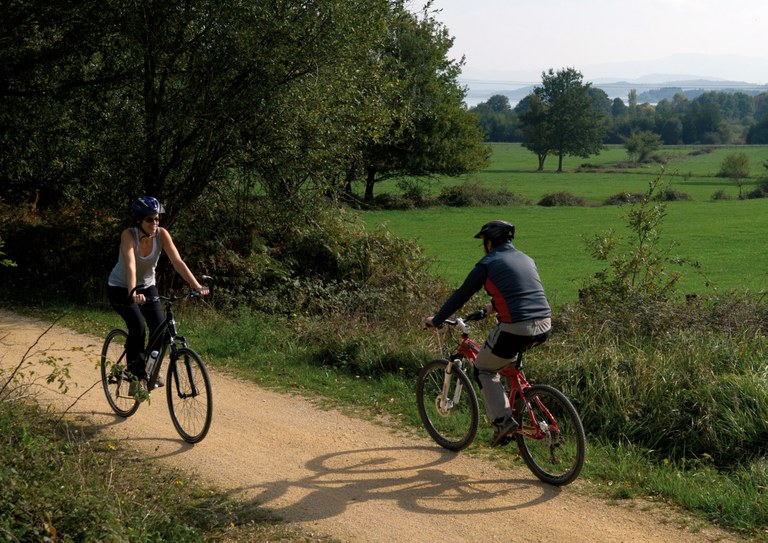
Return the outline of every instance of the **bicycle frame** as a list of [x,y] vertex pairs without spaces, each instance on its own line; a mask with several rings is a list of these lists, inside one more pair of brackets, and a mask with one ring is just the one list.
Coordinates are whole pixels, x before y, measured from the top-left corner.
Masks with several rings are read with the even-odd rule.
[[[456,318],[456,324],[462,331],[461,338],[455,354],[451,356],[445,371],[445,379],[441,400],[441,408],[449,409],[456,404],[462,391],[461,384],[457,385],[452,400],[447,398],[451,377],[451,370],[454,364],[461,366],[461,360],[466,358],[474,368],[477,356],[481,348],[479,344],[469,338],[469,326],[460,318]],[[528,402],[525,401],[525,391],[531,387],[522,370],[522,361],[520,355],[507,366],[500,370],[499,374],[505,378],[509,387],[509,398],[510,406],[519,406],[523,411]],[[516,432],[521,434],[530,439],[544,439],[553,431],[560,432],[558,424],[548,409],[538,398],[534,398],[538,408],[546,415],[548,422],[536,420],[532,409],[528,409],[530,424],[523,424]]]
[[[165,317],[162,323],[151,335],[145,350],[145,358],[154,350],[158,350],[159,354],[151,375],[148,376],[148,386],[151,391],[159,374],[166,352],[170,349],[169,360],[174,361],[178,359],[178,350],[182,347],[186,348],[188,345],[185,337],[177,335],[177,331],[175,317],[173,312],[172,303],[189,295],[187,294],[182,296],[170,297],[159,296],[148,301],[160,301],[164,302],[165,308]],[[177,381],[175,384],[178,390],[179,384]]]

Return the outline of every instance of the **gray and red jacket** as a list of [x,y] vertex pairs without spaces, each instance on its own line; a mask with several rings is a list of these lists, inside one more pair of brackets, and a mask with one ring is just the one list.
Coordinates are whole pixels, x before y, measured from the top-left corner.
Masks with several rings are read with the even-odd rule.
[[462,284],[449,298],[433,318],[433,324],[438,327],[483,287],[490,296],[499,322],[509,323],[541,318],[551,317],[551,309],[548,302],[534,261],[524,253],[518,250],[510,242],[495,247],[478,262]]

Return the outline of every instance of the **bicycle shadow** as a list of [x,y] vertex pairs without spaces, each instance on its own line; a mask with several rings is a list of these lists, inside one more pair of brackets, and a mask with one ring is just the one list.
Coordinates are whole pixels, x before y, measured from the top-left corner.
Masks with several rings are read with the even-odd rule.
[[[253,500],[280,517],[299,518],[303,521],[319,520],[341,515],[351,506],[368,501],[393,501],[405,512],[439,515],[481,515],[494,512],[507,512],[536,506],[560,495],[560,488],[542,483],[535,479],[486,479],[454,473],[441,468],[456,458],[456,454],[430,446],[402,447],[358,449],[325,454],[309,461],[304,466],[313,473],[300,479],[283,479],[232,490],[231,494],[242,497],[242,493],[260,491]],[[421,464],[402,464],[403,454],[416,453],[435,457]]]

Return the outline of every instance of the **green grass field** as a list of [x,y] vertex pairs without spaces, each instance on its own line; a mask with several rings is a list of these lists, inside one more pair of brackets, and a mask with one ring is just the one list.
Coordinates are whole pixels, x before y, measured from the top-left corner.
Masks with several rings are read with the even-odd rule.
[[[548,193],[567,191],[594,204],[586,207],[555,207],[529,206],[462,208],[436,207],[404,211],[372,211],[361,214],[369,227],[384,224],[397,235],[418,240],[435,260],[435,271],[457,286],[482,254],[481,244],[471,237],[483,223],[496,218],[509,220],[517,225],[516,246],[535,259],[550,299],[555,305],[574,300],[584,281],[603,266],[590,255],[585,240],[613,228],[626,238],[629,234],[624,221],[626,207],[598,205],[606,198],[620,192],[645,192],[650,184],[662,171],[659,165],[615,172],[611,165],[626,159],[626,152],[618,146],[587,160],[568,158],[566,163],[571,169],[559,174],[552,171],[535,172],[535,157],[520,145],[494,145],[492,163],[485,171],[459,178],[440,178],[431,183],[431,191],[436,194],[442,186],[470,181],[508,190],[525,196],[535,203]],[[768,199],[712,201],[711,196],[721,188],[736,198],[739,190],[730,180],[716,177],[723,157],[737,149],[748,153],[754,177],[746,181],[744,191],[752,190],[767,172],[761,162],[768,159],[768,147],[719,148],[708,154],[691,154],[692,148],[676,148],[662,152],[681,157],[669,162],[661,179],[676,189],[692,196],[692,201],[669,202],[661,233],[663,246],[675,245],[671,253],[701,263],[700,271],[681,267],[685,275],[680,284],[681,294],[709,292],[705,279],[720,291],[763,291],[768,285],[768,257],[764,250],[764,238],[768,228]],[[578,173],[573,170],[582,163],[604,165],[600,172]],[[549,167],[557,164],[551,157]]]

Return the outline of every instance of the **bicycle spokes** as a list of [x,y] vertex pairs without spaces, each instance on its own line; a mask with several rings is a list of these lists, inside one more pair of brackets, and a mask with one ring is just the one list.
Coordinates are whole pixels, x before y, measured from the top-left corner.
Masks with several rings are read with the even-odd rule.
[[172,420],[177,430],[184,440],[191,443],[199,442],[207,433],[211,423],[212,411],[211,386],[207,372],[203,363],[199,356],[190,349],[184,348],[179,350],[178,357],[172,359],[169,366],[169,380],[167,391],[167,399]]
[[115,329],[108,334],[103,345],[100,364],[103,388],[108,402],[115,413],[123,417],[127,417],[133,414],[138,407],[138,402],[128,394],[130,383],[130,379],[125,362],[125,343],[127,339],[127,332],[120,329]]
[[451,450],[459,450],[469,445],[475,437],[479,422],[479,410],[475,392],[466,374],[458,367],[445,360],[436,360],[428,364],[421,370],[417,383],[417,405],[420,416],[430,436],[440,445]]
[[535,385],[526,392],[526,407],[520,418],[522,429],[516,436],[522,457],[528,466],[537,477],[546,482],[559,485],[567,484],[577,477],[585,461],[586,443],[583,427],[575,409],[568,399],[560,391],[545,385]]

